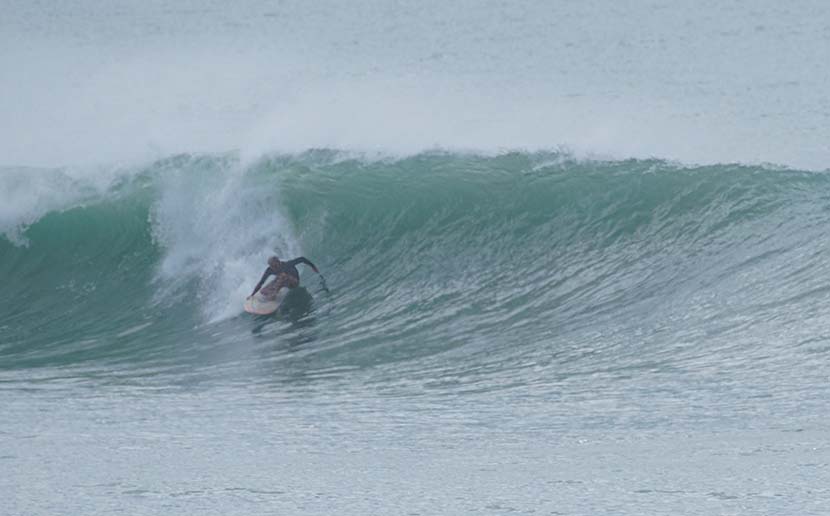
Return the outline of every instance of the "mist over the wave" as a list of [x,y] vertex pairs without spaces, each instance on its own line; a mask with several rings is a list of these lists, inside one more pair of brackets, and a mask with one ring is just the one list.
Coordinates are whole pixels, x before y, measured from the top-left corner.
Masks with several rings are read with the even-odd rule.
[[824,7],[807,3],[790,11],[748,10],[731,1],[708,6],[724,15],[711,18],[705,9],[677,5],[677,13],[654,24],[650,2],[638,2],[621,9],[598,1],[573,4],[528,3],[518,13],[497,5],[463,2],[418,9],[383,2],[325,3],[313,8],[302,2],[248,2],[237,12],[189,1],[170,5],[72,1],[48,7],[14,0],[0,24],[0,156],[0,164],[22,166],[135,163],[183,152],[241,152],[253,160],[268,152],[300,152],[317,147],[407,156],[435,148],[483,152],[561,149],[619,159],[658,157],[692,163],[777,163],[804,169],[827,169],[829,153],[826,128],[827,104],[819,78],[827,65],[821,50],[829,37],[821,22]]

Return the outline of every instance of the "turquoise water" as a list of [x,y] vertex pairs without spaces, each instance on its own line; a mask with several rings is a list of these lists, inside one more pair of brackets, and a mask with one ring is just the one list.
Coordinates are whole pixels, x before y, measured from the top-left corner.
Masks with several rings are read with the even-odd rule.
[[[624,9],[603,3],[354,4],[279,2],[140,4],[84,1],[51,6],[10,1],[0,26],[0,150],[0,514],[823,514],[830,503],[828,425],[830,258],[824,230],[830,221],[826,97],[827,7],[813,2],[745,9],[736,3],[636,2]],[[311,258],[324,273],[328,290],[308,268],[275,317],[252,317],[240,308],[271,255]]]

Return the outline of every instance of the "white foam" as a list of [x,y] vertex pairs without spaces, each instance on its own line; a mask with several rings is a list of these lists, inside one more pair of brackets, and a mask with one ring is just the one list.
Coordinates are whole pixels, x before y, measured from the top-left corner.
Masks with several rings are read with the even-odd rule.
[[206,320],[214,321],[240,314],[242,303],[265,268],[267,257],[272,254],[292,257],[299,254],[299,245],[291,227],[282,214],[276,175],[258,176],[251,169],[242,167],[234,160],[228,160],[222,168],[205,167],[200,160],[194,159],[192,163],[168,171],[160,177],[160,196],[153,208],[151,219],[155,239],[163,248],[164,256],[159,266],[160,297],[174,296],[189,283],[198,285],[198,294]]
[[63,210],[98,197],[108,190],[116,180],[129,172],[119,167],[113,167],[82,169],[69,168],[55,169],[39,169],[19,167],[0,168],[0,235],[4,235],[17,245],[26,245],[27,241],[23,234],[24,230],[49,212]]

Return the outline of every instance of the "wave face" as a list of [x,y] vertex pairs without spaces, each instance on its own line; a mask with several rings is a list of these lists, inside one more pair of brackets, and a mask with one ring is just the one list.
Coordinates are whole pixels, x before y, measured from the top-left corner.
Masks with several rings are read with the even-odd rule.
[[[19,203],[3,213],[0,246],[0,367],[5,371],[71,369],[166,381],[174,375],[269,378],[291,371],[328,378],[352,370],[384,385],[445,389],[497,389],[519,384],[552,388],[569,375],[636,375],[638,371],[672,375],[750,369],[757,375],[817,374],[807,359],[828,350],[823,312],[830,297],[830,270],[823,230],[829,222],[830,180],[826,174],[734,165],[687,167],[661,161],[585,161],[554,153],[482,155],[427,153],[401,159],[371,159],[315,150],[299,155],[275,155],[247,164],[234,155],[179,155],[139,169],[113,171],[80,179],[60,170],[2,170],[5,188]],[[302,270],[303,288],[293,291],[278,317],[254,319],[241,311],[241,303],[257,280],[270,253],[288,257],[306,255],[328,276],[328,293],[309,269]],[[44,175],[63,187],[44,190]]]

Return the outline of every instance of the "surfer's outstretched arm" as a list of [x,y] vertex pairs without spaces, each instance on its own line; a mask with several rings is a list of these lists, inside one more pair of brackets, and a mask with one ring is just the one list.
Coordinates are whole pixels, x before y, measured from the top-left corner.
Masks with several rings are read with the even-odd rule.
[[304,257],[299,257],[291,262],[295,265],[298,263],[303,263],[311,267],[319,276],[322,287],[328,294],[329,290],[326,284],[324,276],[320,272],[314,264]]
[[270,268],[266,269],[261,278],[255,287],[251,295],[252,296],[256,294],[261,288],[264,283],[269,276],[273,273]]
[[311,267],[314,271],[314,272],[319,274],[319,271],[315,265],[310,261],[304,257],[300,257],[295,259],[290,262],[294,265],[301,263],[305,264]]

